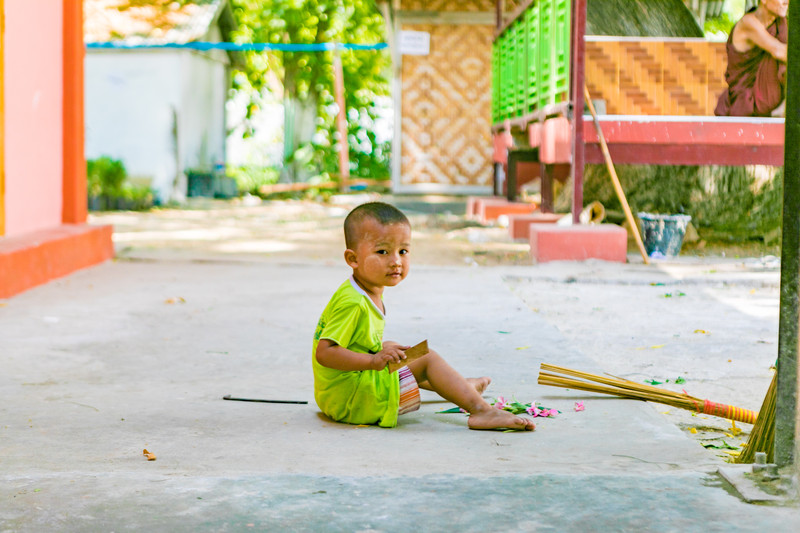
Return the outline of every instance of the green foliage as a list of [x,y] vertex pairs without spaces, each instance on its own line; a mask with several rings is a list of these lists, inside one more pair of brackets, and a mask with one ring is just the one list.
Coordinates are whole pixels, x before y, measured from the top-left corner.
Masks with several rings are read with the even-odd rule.
[[151,208],[155,199],[150,187],[135,185],[129,182],[126,170],[122,161],[111,158],[106,155],[99,158],[87,160],[87,191],[89,198],[89,208],[93,210],[116,209],[141,210]]
[[143,185],[135,185],[127,181],[123,186],[121,193],[114,204],[109,206],[117,209],[126,210],[146,210],[151,208],[154,203],[154,194],[151,188]]
[[[674,214],[687,213],[701,187],[700,177],[695,167],[675,166],[617,165],[616,170],[627,199],[634,213],[640,211],[654,213]],[[585,204],[598,199],[608,209],[621,211],[622,207],[618,199],[605,165],[587,165],[585,174],[584,189]]]
[[[231,0],[239,27],[234,37],[240,42],[292,43],[301,44],[345,42],[360,44],[372,44],[385,41],[383,19],[372,0],[276,0],[268,3],[257,0]],[[335,155],[337,139],[335,119],[337,108],[334,101],[332,52],[265,52],[248,54],[243,76],[234,76],[234,90],[253,93],[248,108],[248,118],[258,111],[258,96],[262,91],[275,89],[269,84],[270,74],[281,79],[284,100],[294,99],[300,102],[310,102],[315,106],[317,117],[313,139],[301,140],[292,150],[311,150],[312,153],[288,154],[286,162],[304,162],[318,173],[337,173],[338,161]],[[355,175],[379,176],[388,174],[388,159],[386,147],[377,145],[373,131],[360,132],[373,124],[378,112],[376,101],[390,92],[386,75],[392,62],[388,51],[341,51],[348,119],[351,172]],[[291,143],[290,133],[286,132],[287,142]]]
[[254,195],[259,195],[259,190],[261,186],[274,184],[278,182],[279,172],[276,168],[270,167],[236,166],[228,166],[225,174],[236,179],[238,189],[240,193],[248,193]]
[[99,196],[119,197],[122,193],[123,184],[127,178],[127,173],[122,161],[113,159],[107,156],[103,156],[93,160],[87,160],[87,169],[88,191],[90,195]]
[[756,233],[763,236],[764,241],[768,244],[779,240],[782,226],[784,169],[780,167],[772,179],[761,187],[756,193],[754,202],[750,214],[750,220],[754,225]]
[[[378,142],[375,132],[371,125],[374,121],[372,117],[364,116],[362,121],[357,119],[348,123],[348,140],[351,177],[358,177],[374,179],[390,179],[390,165],[391,145],[390,141]],[[321,158],[317,166],[327,172],[333,174],[338,174],[339,168],[338,147],[337,150],[321,150],[314,155]],[[328,138],[338,138],[338,133],[333,126],[327,131]],[[349,115],[354,116],[353,111]]]
[[[616,169],[632,211],[667,214],[690,214],[695,227],[716,239],[731,242],[744,242],[750,240],[762,240],[768,244],[779,238],[782,220],[783,170],[766,167],[714,167],[617,165]],[[584,202],[600,201],[608,212],[622,211],[605,166],[588,164],[584,177]]]
[[696,226],[713,227],[719,231],[734,232],[750,225],[748,219],[755,202],[755,194],[751,187],[753,179],[748,175],[745,167],[719,167],[709,170],[702,202],[695,207],[693,218]]
[[683,0],[603,0],[587,2],[587,19],[586,26],[588,35],[641,36],[688,37],[702,37],[702,32],[695,19]]
[[719,17],[706,20],[704,24],[704,33],[707,38],[716,38],[720,40],[726,39],[738,18],[733,18],[730,14],[723,12]]
[[722,12],[716,17],[706,19],[704,23],[704,32],[706,39],[717,40],[726,40],[735,23],[741,18],[745,11],[746,4],[745,0],[726,0],[724,4]]

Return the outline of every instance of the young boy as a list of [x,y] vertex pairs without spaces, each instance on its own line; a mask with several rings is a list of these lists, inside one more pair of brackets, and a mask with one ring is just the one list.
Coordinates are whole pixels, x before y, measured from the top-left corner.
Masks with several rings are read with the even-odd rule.
[[323,413],[335,420],[353,424],[377,424],[383,427],[396,427],[398,415],[419,409],[419,387],[434,391],[469,413],[468,426],[472,429],[509,429],[534,430],[533,421],[490,406],[480,395],[490,382],[490,378],[465,379],[434,351],[409,363],[396,372],[390,372],[387,364],[404,360],[407,346],[390,341],[382,342],[385,314],[382,296],[384,288],[398,285],[408,275],[411,229],[409,221],[398,209],[385,203],[373,202],[358,206],[347,216],[344,225],[346,245],[345,260],[352,269],[352,276],[340,286],[324,310],[316,328],[312,362],[315,380],[315,399]]

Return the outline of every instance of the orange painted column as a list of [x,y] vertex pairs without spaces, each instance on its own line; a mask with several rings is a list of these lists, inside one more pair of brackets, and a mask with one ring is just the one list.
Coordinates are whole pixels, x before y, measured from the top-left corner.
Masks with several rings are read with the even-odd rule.
[[5,133],[5,93],[4,78],[5,34],[5,16],[4,1],[0,0],[0,238],[5,234]]
[[84,151],[84,61],[85,49],[83,41],[83,2],[72,0],[63,0],[63,201],[62,222],[75,224],[84,223],[87,218],[87,196],[86,167]]

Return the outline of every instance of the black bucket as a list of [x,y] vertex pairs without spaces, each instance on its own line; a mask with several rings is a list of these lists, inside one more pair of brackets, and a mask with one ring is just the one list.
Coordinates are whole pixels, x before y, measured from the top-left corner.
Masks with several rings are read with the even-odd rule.
[[681,248],[687,225],[692,220],[690,215],[666,215],[643,213],[638,213],[642,231],[642,237],[647,255],[653,257],[655,253],[656,256],[671,257],[679,254]]

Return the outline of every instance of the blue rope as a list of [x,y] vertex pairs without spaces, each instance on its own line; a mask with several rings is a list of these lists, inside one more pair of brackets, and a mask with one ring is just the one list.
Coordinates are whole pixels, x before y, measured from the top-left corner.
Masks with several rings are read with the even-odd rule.
[[92,49],[157,49],[162,48],[199,50],[203,51],[216,49],[228,51],[260,51],[311,52],[329,51],[338,49],[351,50],[379,50],[387,48],[387,43],[367,44],[335,43],[319,43],[305,44],[283,43],[246,43],[240,44],[228,42],[211,42],[195,41],[186,43],[140,44],[131,44],[120,42],[94,42],[86,43],[86,47]]

